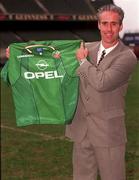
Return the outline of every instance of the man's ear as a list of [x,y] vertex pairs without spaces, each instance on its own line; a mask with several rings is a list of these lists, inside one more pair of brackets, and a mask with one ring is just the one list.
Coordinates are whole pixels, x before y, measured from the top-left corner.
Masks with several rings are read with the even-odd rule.
[[121,24],[120,26],[120,30],[121,32],[123,28],[123,24]]
[[98,20],[98,28],[100,31],[100,24]]

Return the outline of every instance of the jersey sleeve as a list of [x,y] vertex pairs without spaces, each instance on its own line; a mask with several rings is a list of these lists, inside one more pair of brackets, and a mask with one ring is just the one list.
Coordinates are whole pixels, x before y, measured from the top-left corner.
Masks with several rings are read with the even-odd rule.
[[19,79],[20,75],[20,68],[21,70],[20,65],[20,59],[18,59],[18,57],[21,53],[22,52],[19,48],[19,46],[18,48],[14,43],[10,45],[10,53],[9,64],[8,73],[9,81],[11,85],[15,84],[15,82]]
[[74,42],[74,43],[71,41],[67,42],[67,44],[65,44],[65,48],[62,47],[61,54],[61,59],[66,72],[70,77],[76,77],[76,70],[79,66],[79,63],[76,57],[76,52],[77,50],[80,46],[81,40],[77,41]]

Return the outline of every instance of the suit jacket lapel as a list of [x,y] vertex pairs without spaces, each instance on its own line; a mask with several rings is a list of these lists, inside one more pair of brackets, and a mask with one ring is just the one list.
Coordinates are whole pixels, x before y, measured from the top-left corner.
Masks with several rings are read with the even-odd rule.
[[98,63],[97,62],[97,56],[100,44],[100,42],[98,43],[97,44],[95,47],[89,49],[89,55],[90,61],[94,64]]

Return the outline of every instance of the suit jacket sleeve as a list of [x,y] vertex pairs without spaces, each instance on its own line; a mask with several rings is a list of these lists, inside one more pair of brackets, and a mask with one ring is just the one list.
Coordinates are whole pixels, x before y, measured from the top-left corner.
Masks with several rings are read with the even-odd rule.
[[112,62],[111,60],[107,67],[99,66],[98,67],[88,61],[84,62],[77,70],[77,73],[80,77],[80,79],[84,80],[86,84],[87,83],[98,91],[102,92],[106,91],[110,91],[116,89],[116,88],[121,86],[127,82],[130,76],[134,69],[137,62],[137,60],[135,56],[131,51],[132,50],[126,50],[126,51],[118,53],[118,55],[116,55],[112,56]]

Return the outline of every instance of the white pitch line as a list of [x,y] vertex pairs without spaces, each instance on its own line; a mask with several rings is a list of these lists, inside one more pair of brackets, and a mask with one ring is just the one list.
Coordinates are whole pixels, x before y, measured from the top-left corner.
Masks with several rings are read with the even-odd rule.
[[43,137],[44,140],[66,140],[71,141],[69,139],[64,136],[54,137],[46,134],[40,133],[32,132],[22,129],[15,128],[4,125],[1,125],[1,128],[6,129],[13,131],[22,133],[29,134],[41,137]]

